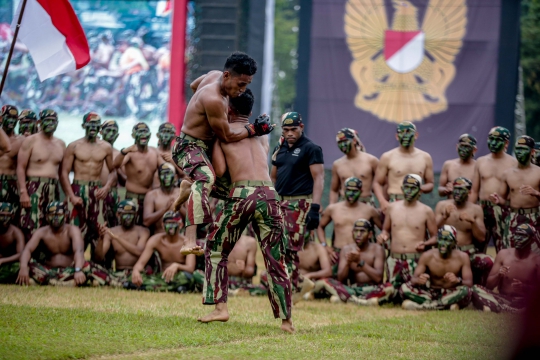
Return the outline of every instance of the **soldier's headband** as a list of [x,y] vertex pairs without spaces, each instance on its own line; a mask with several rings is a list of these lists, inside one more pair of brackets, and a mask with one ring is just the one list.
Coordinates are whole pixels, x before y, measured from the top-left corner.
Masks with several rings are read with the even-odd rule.
[[458,144],[463,145],[469,145],[475,147],[477,143],[477,141],[475,137],[469,134],[463,134],[459,137]]
[[535,142],[533,138],[529,136],[525,135],[523,135],[518,138],[516,142],[516,146],[521,145],[523,145],[533,149],[535,148]]
[[416,186],[420,187],[422,184],[422,180],[420,176],[416,174],[409,174],[405,176],[403,180],[403,185],[408,184],[416,185]]
[[117,122],[114,120],[109,120],[105,122],[104,122],[101,127],[102,130],[108,128],[116,128],[118,130],[119,127],[118,126]]
[[456,229],[452,226],[448,225],[444,225],[444,226],[438,229],[438,237],[439,239],[444,238],[449,238],[449,239],[454,241],[455,242],[457,237],[457,233]]
[[287,112],[289,113],[285,113],[282,117],[282,124],[281,122],[282,127],[285,126],[300,126],[301,123],[302,125],[302,119],[300,114],[296,112]]
[[510,139],[510,131],[507,129],[503,127],[499,126],[492,128],[489,133],[489,136],[494,136],[503,138],[505,141]]
[[467,188],[469,190],[473,189],[472,188],[472,181],[464,177],[459,177],[455,179],[453,183],[454,188],[457,187]]
[[353,228],[356,229],[363,228],[369,231],[371,231],[373,227],[370,221],[365,219],[359,219],[354,223]]
[[405,122],[401,122],[401,123],[397,125],[397,132],[408,130],[416,131],[416,126],[412,123],[407,121]]

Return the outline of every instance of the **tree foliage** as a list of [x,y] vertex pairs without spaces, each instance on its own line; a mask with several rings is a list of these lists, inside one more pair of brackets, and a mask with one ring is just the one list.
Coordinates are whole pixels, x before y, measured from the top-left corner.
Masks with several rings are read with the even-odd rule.
[[540,48],[539,44],[540,34],[540,0],[522,0],[521,28],[521,64],[523,69],[526,119],[527,123],[527,134],[533,137],[540,142]]

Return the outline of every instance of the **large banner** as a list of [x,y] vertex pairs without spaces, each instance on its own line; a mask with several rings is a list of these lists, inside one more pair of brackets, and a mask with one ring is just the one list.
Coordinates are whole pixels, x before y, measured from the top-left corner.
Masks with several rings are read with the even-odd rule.
[[335,135],[343,126],[356,129],[368,152],[377,156],[397,146],[396,125],[402,121],[413,121],[419,131],[418,148],[430,152],[434,161],[435,171],[440,171],[443,161],[457,157],[456,146],[459,135],[471,132],[478,140],[478,155],[487,153],[487,133],[494,124],[501,0],[313,0],[312,10],[307,131],[310,138],[323,147],[328,168],[341,154],[335,142]]

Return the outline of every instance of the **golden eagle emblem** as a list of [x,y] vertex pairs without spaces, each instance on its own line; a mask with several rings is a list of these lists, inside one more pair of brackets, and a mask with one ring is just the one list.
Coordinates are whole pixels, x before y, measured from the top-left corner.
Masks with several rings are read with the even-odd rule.
[[389,29],[384,0],[347,0],[344,25],[348,46],[354,59],[349,70],[358,86],[358,92],[355,98],[355,106],[369,112],[381,119],[398,123],[405,121],[419,121],[431,115],[445,111],[448,107],[445,91],[455,76],[454,60],[461,48],[467,25],[465,0],[430,0],[426,10],[422,26],[419,28],[418,11],[408,0],[393,0],[394,16]]

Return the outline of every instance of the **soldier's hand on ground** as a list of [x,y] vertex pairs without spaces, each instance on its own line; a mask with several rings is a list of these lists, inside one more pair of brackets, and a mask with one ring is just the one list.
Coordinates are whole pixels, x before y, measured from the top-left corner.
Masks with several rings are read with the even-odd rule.
[[456,206],[452,204],[448,204],[444,209],[444,217],[447,219],[451,214],[453,212],[457,210]]
[[142,277],[139,271],[137,270],[133,270],[132,275],[131,283],[132,282],[134,284],[139,287],[142,285]]
[[21,268],[19,271],[19,272],[18,276],[16,280],[16,284],[23,285],[29,285],[29,272],[28,268]]
[[263,114],[256,118],[254,124],[249,124],[245,126],[248,132],[248,137],[260,136],[268,134],[274,130],[275,124],[271,124],[269,116],[265,114]]
[[83,200],[82,198],[77,196],[72,196],[74,197],[70,197],[70,202],[71,202],[73,206],[83,206]]
[[448,272],[444,275],[444,279],[449,282],[453,284],[455,284],[459,283],[459,279],[458,278],[454,273]]
[[416,250],[420,252],[425,250],[425,244],[424,242],[420,242],[416,247]]
[[318,204],[311,204],[311,206],[306,218],[306,228],[309,230],[313,230],[317,228],[318,228],[320,219],[320,205]]
[[20,194],[20,203],[23,208],[28,208],[31,206],[30,203],[30,199],[29,195],[25,192]]
[[353,252],[349,252],[346,256],[347,261],[350,263],[356,263],[360,261],[360,253],[359,253],[355,251],[351,251]]
[[419,276],[417,281],[419,285],[425,285],[429,279],[430,278],[429,274],[424,273]]
[[530,185],[522,185],[519,190],[522,195],[539,196],[540,196],[540,192],[539,192],[531,187]]
[[503,277],[507,276],[507,275],[509,271],[509,266],[501,266],[501,268],[499,270],[499,276]]
[[171,154],[167,152],[161,152],[160,155],[163,159],[164,161],[169,163],[173,163],[173,159]]
[[466,212],[464,212],[460,214],[459,219],[466,222],[473,223],[475,222],[474,218],[469,214]]
[[168,284],[173,279],[178,270],[177,264],[172,264],[164,271],[162,275],[162,279],[164,279]]
[[243,271],[245,268],[245,261],[238,259],[235,263],[238,269],[238,270]]
[[493,193],[489,195],[489,200],[494,204],[499,204],[500,202],[500,198],[498,194],[497,193]]
[[74,280],[76,285],[81,285],[85,283],[86,281],[86,276],[81,271],[74,273]]

